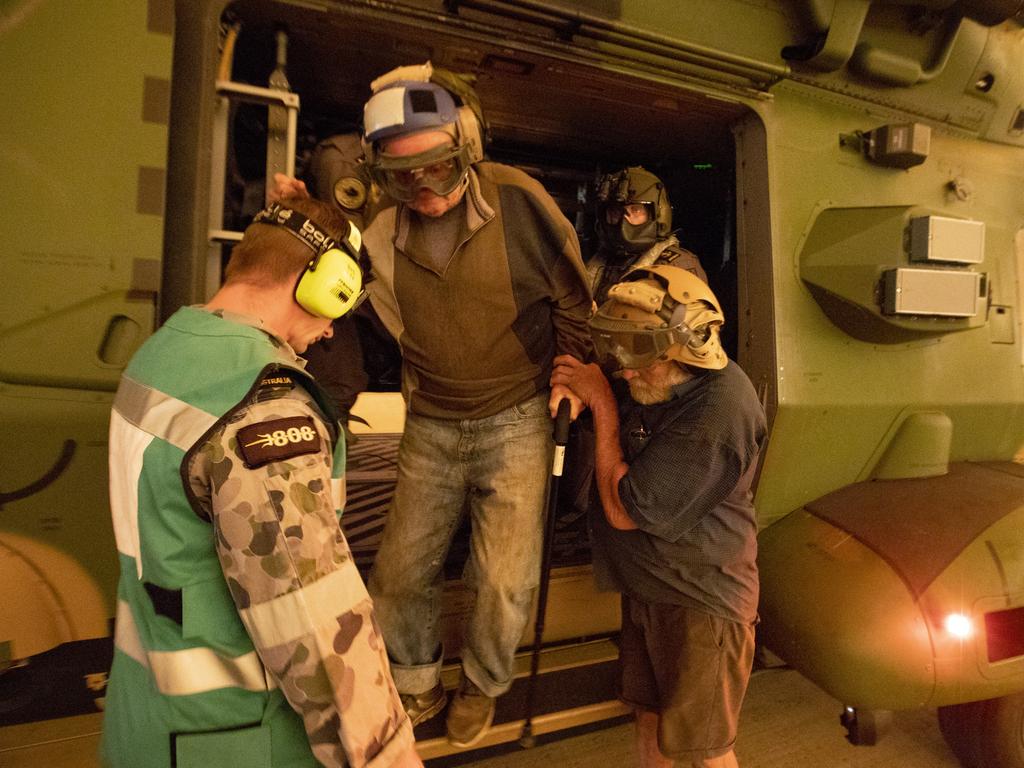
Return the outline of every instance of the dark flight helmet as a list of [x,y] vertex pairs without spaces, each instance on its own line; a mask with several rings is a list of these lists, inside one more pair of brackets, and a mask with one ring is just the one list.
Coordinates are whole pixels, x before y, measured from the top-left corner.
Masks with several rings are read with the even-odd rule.
[[[603,245],[614,250],[623,250],[630,253],[638,253],[648,249],[656,242],[665,238],[670,234],[672,223],[672,211],[665,186],[658,177],[640,166],[633,166],[614,173],[606,174],[599,179],[597,187],[597,229]],[[638,225],[630,224],[623,214],[624,205],[641,204],[648,208],[648,221]]]

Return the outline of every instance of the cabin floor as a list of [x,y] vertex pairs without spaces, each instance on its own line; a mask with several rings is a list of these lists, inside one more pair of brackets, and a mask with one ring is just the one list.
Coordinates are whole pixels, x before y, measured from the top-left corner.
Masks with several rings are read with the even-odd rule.
[[[827,766],[837,768],[958,768],[958,763],[941,737],[934,711],[924,710],[895,714],[893,729],[875,747],[855,747],[846,742],[838,718],[840,705],[793,670],[761,670],[754,674],[744,707],[736,752],[743,768],[791,768],[795,765]],[[563,768],[589,768],[596,764],[629,767],[637,765],[632,745],[632,725],[619,720],[615,725],[565,738],[540,737],[538,745],[526,751],[512,744],[473,755],[453,755],[428,761],[428,768],[444,766],[485,766],[489,768],[529,768],[554,765]],[[0,729],[0,764],[6,768],[98,768],[95,754],[98,741],[101,715],[87,715]]]

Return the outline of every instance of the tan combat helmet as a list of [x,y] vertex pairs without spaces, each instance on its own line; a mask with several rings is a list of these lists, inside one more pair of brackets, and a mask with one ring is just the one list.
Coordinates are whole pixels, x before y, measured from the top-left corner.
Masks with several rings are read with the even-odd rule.
[[639,369],[664,360],[674,360],[690,366],[715,370],[724,368],[729,362],[720,342],[719,333],[724,320],[719,303],[709,286],[686,269],[669,265],[653,265],[636,268],[627,273],[624,279],[609,290],[608,299],[590,320],[590,331],[599,357],[612,356],[624,368]]

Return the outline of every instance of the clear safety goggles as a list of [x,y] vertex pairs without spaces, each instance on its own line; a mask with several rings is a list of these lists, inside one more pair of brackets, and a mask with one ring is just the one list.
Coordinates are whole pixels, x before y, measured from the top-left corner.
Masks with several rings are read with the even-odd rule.
[[685,345],[693,335],[689,327],[682,321],[678,325],[655,328],[646,328],[638,327],[635,321],[615,319],[596,315],[590,321],[590,332],[598,359],[603,360],[610,358],[616,361],[621,368],[638,370],[649,366],[658,361],[673,345],[680,344]]
[[464,178],[470,166],[470,145],[454,147],[445,145],[416,154],[405,156],[393,156],[382,153],[369,169],[374,180],[394,199],[404,202],[413,201],[420,189],[425,188],[441,196],[448,195],[457,188]]

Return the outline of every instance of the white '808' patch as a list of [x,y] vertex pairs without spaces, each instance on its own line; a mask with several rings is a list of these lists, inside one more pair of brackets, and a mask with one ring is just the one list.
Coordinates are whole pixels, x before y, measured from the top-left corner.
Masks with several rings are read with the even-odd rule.
[[279,429],[272,432],[259,434],[258,439],[246,444],[242,447],[260,446],[265,447],[275,446],[282,447],[292,443],[300,443],[314,440],[318,436],[311,426],[303,426],[301,427],[291,427],[286,430]]
[[312,417],[304,416],[273,419],[244,427],[238,433],[238,447],[246,466],[250,468],[255,468],[274,461],[278,461],[320,450],[321,442]]

